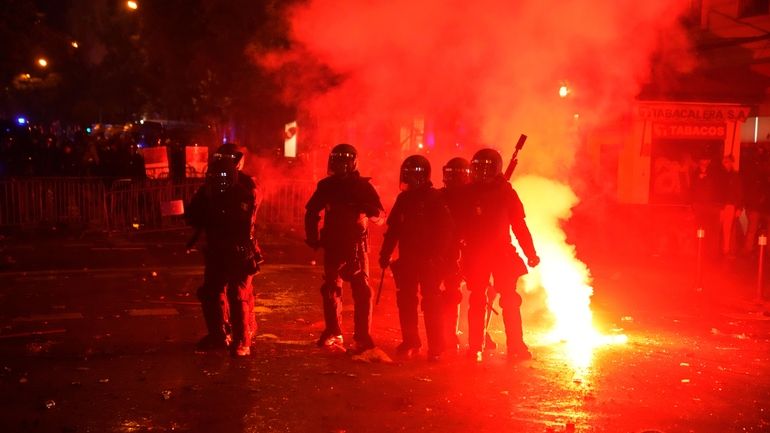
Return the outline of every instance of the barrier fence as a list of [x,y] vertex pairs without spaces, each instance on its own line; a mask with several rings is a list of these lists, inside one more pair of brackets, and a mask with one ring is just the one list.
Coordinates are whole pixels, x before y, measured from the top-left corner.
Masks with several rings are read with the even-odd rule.
[[[16,178],[0,180],[0,227],[29,227],[38,225],[73,224],[90,228],[117,231],[164,229],[182,227],[184,223],[179,202],[188,203],[201,184],[201,179],[176,184],[169,180],[137,182],[126,180],[110,180],[99,178]],[[315,186],[314,182],[291,180],[271,184],[258,188],[259,204],[257,223],[262,226],[282,228],[297,228],[302,226],[304,217],[304,206]]]
[[106,210],[104,206],[105,184],[101,179],[75,178],[21,178],[0,181],[0,226],[25,226],[43,223],[54,223],[105,224],[107,217]]

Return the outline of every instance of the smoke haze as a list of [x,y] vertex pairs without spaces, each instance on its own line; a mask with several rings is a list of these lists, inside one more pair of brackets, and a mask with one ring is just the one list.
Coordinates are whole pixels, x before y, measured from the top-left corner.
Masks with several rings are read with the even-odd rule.
[[[434,167],[433,183],[440,184],[440,168],[452,155],[468,158],[482,146],[499,149],[507,161],[520,134],[529,135],[514,181],[528,212],[527,220],[543,259],[540,275],[569,275],[568,281],[536,277],[549,299],[566,296],[577,310],[574,320],[590,320],[590,272],[576,257],[560,226],[578,200],[570,188],[576,153],[585,134],[626,114],[645,81],[649,78],[651,57],[682,59],[687,51],[686,38],[677,21],[690,3],[685,0],[528,0],[524,1],[390,0],[311,0],[290,10],[292,50],[261,55],[259,61],[283,80],[287,98],[299,107],[315,129],[313,144],[324,150],[346,140],[357,146],[362,154],[361,165],[378,179],[393,179],[403,158],[418,151],[399,141],[398,129],[418,118],[426,120],[425,152]],[[566,86],[566,97],[559,96],[560,86]],[[549,307],[554,315],[570,314]],[[561,327],[584,328],[564,322]]]
[[[649,75],[650,57],[663,42],[670,51],[683,52],[682,34],[677,21],[688,1],[544,0],[517,1],[485,0],[475,2],[434,0],[415,2],[408,0],[374,1],[314,0],[289,10],[294,50],[262,57],[263,63],[272,68],[291,65],[283,69],[287,95],[321,130],[317,137],[331,142],[318,144],[326,148],[346,139],[365,150],[401,151],[399,144],[387,136],[399,126],[417,118],[428,118],[438,135],[431,151],[442,158],[458,152],[467,158],[482,145],[496,148],[508,156],[520,133],[526,133],[530,138],[519,171],[563,179],[574,162],[576,125],[585,130],[612,119],[626,110]],[[570,92],[565,99],[558,95],[560,85],[566,85]],[[437,158],[433,166],[441,166],[444,161]],[[342,125],[355,125],[355,133]],[[398,153],[397,164],[404,155]]]

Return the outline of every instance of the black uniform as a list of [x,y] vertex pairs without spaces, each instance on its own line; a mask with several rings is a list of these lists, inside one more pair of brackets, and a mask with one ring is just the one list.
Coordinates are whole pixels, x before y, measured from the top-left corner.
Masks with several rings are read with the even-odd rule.
[[499,294],[509,354],[515,356],[528,351],[523,341],[520,310],[521,296],[515,291],[518,277],[527,273],[527,268],[511,242],[510,230],[512,230],[525,254],[533,265],[539,262],[529,230],[525,222],[524,208],[517,194],[501,174],[488,183],[475,183],[468,186],[462,224],[464,241],[466,245],[463,251],[463,270],[470,293],[468,319],[470,352],[478,354],[483,348],[487,291],[491,275],[494,279],[494,285]]
[[[350,281],[354,302],[354,339],[358,349],[364,350],[375,346],[370,335],[371,315],[371,289],[369,285],[368,246],[367,218],[379,217],[383,209],[379,196],[367,178],[361,177],[357,171],[343,175],[331,175],[321,180],[306,206],[305,224],[306,240],[310,245],[323,247],[324,251],[324,282],[321,288],[325,323],[325,327],[318,344],[329,338],[341,335],[341,311],[342,281]],[[323,228],[319,234],[318,227],[321,210],[325,211]]]
[[382,264],[386,264],[396,246],[399,248],[399,259],[391,265],[397,288],[397,300],[403,342],[399,347],[399,352],[405,352],[411,349],[418,349],[421,345],[418,333],[418,287],[422,299],[421,306],[423,310],[430,357],[439,355],[443,352],[445,344],[444,311],[440,286],[448,264],[451,260],[449,253],[454,230],[450,214],[440,192],[431,186],[428,181],[428,185],[399,193],[387,221],[388,226],[380,255]]
[[[462,301],[461,285],[463,280],[462,274],[458,265],[461,258],[461,239],[455,233],[449,245],[447,266],[444,271],[443,280],[444,289],[442,293],[442,302],[444,313],[446,336],[446,345],[458,346],[457,330],[459,317],[459,306]],[[440,189],[442,197],[448,208],[453,222],[457,225],[462,217],[462,211],[465,200],[464,195],[464,186],[460,187],[445,187]]]
[[248,175],[239,172],[235,184],[222,192],[213,192],[209,185],[204,185],[196,192],[186,210],[186,218],[193,227],[204,232],[206,236],[204,281],[197,294],[201,304],[209,338],[215,341],[227,341],[231,330],[234,348],[245,348],[248,353],[252,335],[256,332],[256,321],[253,313],[254,299],[251,283],[255,262],[259,260],[259,248],[253,235],[253,230],[256,211],[256,185]]

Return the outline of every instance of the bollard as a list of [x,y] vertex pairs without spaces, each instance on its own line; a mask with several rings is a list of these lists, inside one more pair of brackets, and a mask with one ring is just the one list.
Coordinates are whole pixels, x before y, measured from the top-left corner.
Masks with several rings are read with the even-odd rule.
[[696,267],[696,291],[700,292],[703,290],[702,285],[702,271],[703,249],[703,241],[705,237],[705,229],[699,227],[696,233],[697,237],[697,244]]
[[763,234],[759,236],[758,240],[759,252],[757,280],[757,297],[760,302],[763,300],[763,276],[764,258],[765,248],[767,244],[767,236]]

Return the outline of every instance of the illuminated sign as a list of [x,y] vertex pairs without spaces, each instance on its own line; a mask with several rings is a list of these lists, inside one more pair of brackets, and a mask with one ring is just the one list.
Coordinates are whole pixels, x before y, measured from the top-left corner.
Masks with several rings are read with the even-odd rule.
[[673,122],[671,123],[654,123],[652,127],[652,133],[654,138],[691,139],[724,139],[726,136],[726,123],[691,123]]
[[297,139],[298,125],[296,120],[285,125],[284,134],[284,156],[287,157],[293,158],[297,156]]
[[638,105],[638,116],[645,120],[679,122],[745,122],[750,112],[750,107],[745,106],[712,104],[682,104],[666,103],[646,104],[642,103]]

